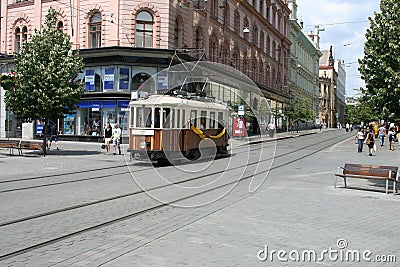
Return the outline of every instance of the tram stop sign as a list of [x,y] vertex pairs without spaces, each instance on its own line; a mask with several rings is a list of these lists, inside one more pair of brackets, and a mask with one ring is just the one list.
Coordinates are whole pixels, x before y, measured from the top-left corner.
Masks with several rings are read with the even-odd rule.
[[243,116],[244,114],[244,105],[238,105],[238,114],[239,116]]

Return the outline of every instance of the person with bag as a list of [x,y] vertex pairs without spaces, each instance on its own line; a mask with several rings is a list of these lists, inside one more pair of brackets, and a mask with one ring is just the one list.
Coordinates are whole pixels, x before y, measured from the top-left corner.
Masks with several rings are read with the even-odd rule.
[[394,129],[392,126],[389,130],[388,134],[389,144],[389,150],[395,151],[394,150],[394,142],[395,134]]
[[366,140],[365,143],[367,144],[369,153],[369,156],[372,156],[372,152],[374,147],[374,134],[372,130],[373,129],[369,129],[367,133],[367,135],[365,139]]
[[[107,123],[106,128],[104,131],[104,134],[103,139],[105,144],[104,145],[106,150],[106,154],[109,154],[110,150],[110,145],[112,134],[113,134],[111,124],[109,123]],[[103,148],[103,145],[102,146]]]

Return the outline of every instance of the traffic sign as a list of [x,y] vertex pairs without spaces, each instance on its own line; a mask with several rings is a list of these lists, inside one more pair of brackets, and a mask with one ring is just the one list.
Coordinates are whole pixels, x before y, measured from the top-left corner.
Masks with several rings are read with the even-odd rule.
[[238,115],[244,115],[244,105],[238,105]]

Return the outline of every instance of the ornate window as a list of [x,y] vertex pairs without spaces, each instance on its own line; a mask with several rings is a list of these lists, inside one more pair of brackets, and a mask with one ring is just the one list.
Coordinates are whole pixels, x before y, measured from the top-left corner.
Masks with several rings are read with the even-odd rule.
[[57,30],[63,32],[64,26],[62,21],[59,21],[57,24]]
[[267,38],[266,51],[266,52],[270,57],[271,55],[271,43],[269,35]]
[[219,4],[218,0],[211,0],[211,14],[213,18],[218,20],[218,12]]
[[102,28],[101,27],[102,21],[102,17],[100,13],[99,12],[95,12],[90,18],[89,29],[89,44],[91,48],[96,48],[101,47],[101,32]]
[[265,47],[264,42],[265,44],[265,38],[264,33],[261,29],[260,34],[260,42],[259,46],[262,51],[265,51]]
[[[249,22],[247,18],[247,16],[244,20],[244,29],[250,30],[249,29]],[[243,37],[248,40],[249,40],[249,31],[245,31],[247,32],[243,32]]]
[[195,32],[194,41],[195,48],[203,48],[203,37],[202,32],[198,27]]
[[240,34],[240,15],[238,10],[236,10],[234,14],[234,31],[238,34]]
[[27,27],[25,26],[23,27],[22,28],[22,32],[21,29],[18,27],[16,28],[14,34],[14,51],[17,53],[19,53],[21,48],[23,44],[27,42]]
[[146,11],[142,11],[137,14],[136,19],[136,40],[135,38],[136,47],[153,47],[153,26],[154,22],[153,17],[150,12]]
[[258,30],[257,26],[254,25],[252,31],[253,31],[253,35],[252,37],[253,45],[254,43],[257,47],[258,43]]

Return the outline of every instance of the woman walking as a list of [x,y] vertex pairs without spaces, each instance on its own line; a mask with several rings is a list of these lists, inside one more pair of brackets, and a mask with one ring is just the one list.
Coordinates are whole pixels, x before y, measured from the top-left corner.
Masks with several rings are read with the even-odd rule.
[[395,151],[394,150],[394,146],[395,134],[394,127],[391,127],[389,130],[388,135],[389,139],[388,137],[389,141],[389,150]]
[[374,147],[374,134],[371,128],[367,133],[367,135],[365,139],[366,140],[365,143],[367,144],[369,153],[369,156],[372,156],[372,152]]
[[104,132],[104,136],[103,138],[105,142],[106,155],[107,154],[109,154],[110,149],[110,145],[112,134],[112,129],[110,123],[107,123],[107,124],[106,128]]

